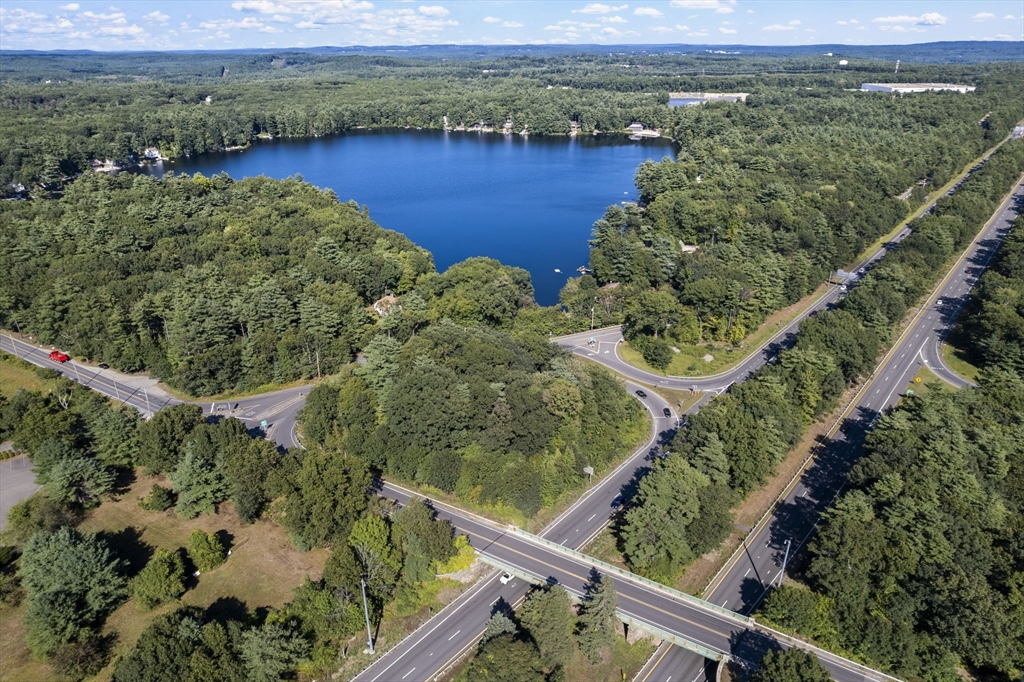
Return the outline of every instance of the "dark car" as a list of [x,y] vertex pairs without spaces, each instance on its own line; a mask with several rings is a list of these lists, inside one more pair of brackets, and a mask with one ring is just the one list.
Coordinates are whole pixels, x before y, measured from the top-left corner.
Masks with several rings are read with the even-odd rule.
[[667,407],[663,409],[664,416],[668,418],[672,417],[672,413],[670,408]]
[[815,318],[818,316],[819,312],[818,310],[815,310],[810,313],[810,317]]
[[636,390],[635,393],[638,397],[642,399],[646,399],[648,397],[646,393],[642,390]]
[[108,369],[109,367],[109,365],[105,363],[100,363],[98,366],[99,369]]

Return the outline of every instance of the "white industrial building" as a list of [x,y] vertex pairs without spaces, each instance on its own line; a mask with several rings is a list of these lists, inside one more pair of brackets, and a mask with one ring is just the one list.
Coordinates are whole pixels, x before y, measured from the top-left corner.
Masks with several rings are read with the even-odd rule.
[[941,83],[863,83],[861,87],[861,91],[870,91],[902,94],[932,91],[953,91],[961,93],[971,92],[975,90],[975,86]]

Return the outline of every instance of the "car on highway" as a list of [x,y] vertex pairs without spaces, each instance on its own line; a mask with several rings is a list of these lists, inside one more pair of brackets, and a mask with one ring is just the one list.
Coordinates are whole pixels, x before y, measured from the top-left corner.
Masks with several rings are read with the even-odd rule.
[[645,399],[648,397],[646,393],[642,390],[636,390],[635,393],[640,399]]
[[819,312],[818,310],[815,310],[811,312],[809,316],[813,318],[815,318],[818,316]]
[[666,418],[670,418],[672,415],[671,409],[667,407],[663,408],[663,413]]
[[504,572],[500,578],[501,584],[505,585],[512,581],[514,577],[511,573]]
[[67,362],[70,358],[67,354],[58,350],[52,350],[49,355],[49,359],[55,362],[59,363],[63,363]]
[[623,495],[619,494],[612,500],[611,505],[611,509],[619,509],[622,503],[622,496]]

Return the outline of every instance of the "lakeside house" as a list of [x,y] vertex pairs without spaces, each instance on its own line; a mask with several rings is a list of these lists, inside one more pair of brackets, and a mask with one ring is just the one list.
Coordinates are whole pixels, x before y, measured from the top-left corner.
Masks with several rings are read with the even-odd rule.
[[387,294],[373,303],[372,308],[380,317],[388,317],[397,305],[399,310],[402,307],[397,304],[397,300],[395,296],[391,294]]

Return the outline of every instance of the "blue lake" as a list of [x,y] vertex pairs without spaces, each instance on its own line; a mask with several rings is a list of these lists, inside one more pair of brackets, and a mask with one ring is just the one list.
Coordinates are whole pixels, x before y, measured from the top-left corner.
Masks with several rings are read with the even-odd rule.
[[530,271],[539,304],[553,305],[568,276],[577,276],[576,268],[588,264],[588,240],[593,225],[608,205],[637,199],[632,177],[641,161],[674,155],[668,139],[630,141],[624,136],[587,136],[576,139],[510,136],[482,133],[403,130],[399,131],[359,131],[335,137],[306,140],[282,139],[258,143],[246,151],[202,155],[144,167],[146,172],[160,176],[166,172],[215,174],[224,171],[236,178],[259,175],[282,178],[298,174],[313,185],[334,190],[342,202],[351,199],[369,207],[370,216],[383,227],[401,232],[433,253],[439,271],[471,256],[487,256]]

